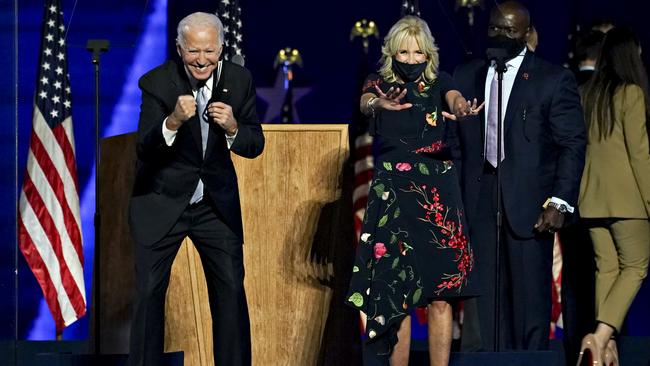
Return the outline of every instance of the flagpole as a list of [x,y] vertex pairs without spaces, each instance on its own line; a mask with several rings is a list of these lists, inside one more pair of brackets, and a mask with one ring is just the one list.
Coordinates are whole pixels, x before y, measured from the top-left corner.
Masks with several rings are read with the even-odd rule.
[[101,248],[100,243],[101,229],[101,217],[99,203],[100,182],[98,178],[100,159],[100,108],[100,55],[109,50],[109,41],[104,39],[91,39],[87,41],[86,48],[89,52],[92,52],[92,62],[94,66],[95,92],[95,191],[94,237],[94,287],[93,291],[94,305],[94,354],[101,354],[100,330],[101,320],[100,303],[101,285],[100,258]]

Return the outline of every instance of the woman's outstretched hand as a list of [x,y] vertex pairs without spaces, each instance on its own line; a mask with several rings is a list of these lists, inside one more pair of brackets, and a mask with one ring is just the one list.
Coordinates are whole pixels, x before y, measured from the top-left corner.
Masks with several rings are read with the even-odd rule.
[[378,95],[377,100],[373,104],[374,109],[381,109],[395,111],[411,108],[413,103],[407,103],[401,104],[401,99],[402,100],[408,91],[405,87],[401,91],[399,87],[392,87],[385,93],[377,86],[375,86]]
[[484,107],[485,101],[478,105],[478,101],[475,97],[472,102],[466,100],[462,97],[457,97],[452,110],[454,113],[449,113],[445,111],[441,111],[444,118],[456,121],[460,121],[472,116],[476,116]]

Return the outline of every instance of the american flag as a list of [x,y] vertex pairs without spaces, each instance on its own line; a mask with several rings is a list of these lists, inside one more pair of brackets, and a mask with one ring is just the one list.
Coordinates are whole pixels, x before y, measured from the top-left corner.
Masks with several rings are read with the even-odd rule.
[[552,275],[553,276],[552,283],[552,294],[551,298],[552,306],[550,332],[550,338],[555,339],[560,338],[564,327],[562,319],[562,303],[561,299],[562,285],[563,258],[562,253],[562,244],[560,240],[560,233],[555,233],[554,239],[553,252]]
[[354,245],[358,245],[359,239],[361,235],[362,225],[368,198],[368,194],[373,177],[374,162],[373,149],[373,138],[367,131],[363,131],[355,138],[353,154],[354,156],[354,183],[353,198],[354,228],[355,232],[354,237]]
[[86,313],[86,299],[83,272],[83,257],[78,188],[71,113],[69,77],[67,70],[65,39],[65,29],[59,0],[46,0],[42,29],[41,51],[33,117],[33,125],[28,154],[26,171],[20,196],[18,225],[19,245],[44,294],[45,299],[54,318],[58,336],[68,326]]
[[218,6],[217,15],[223,23],[224,31],[224,44],[223,55],[226,60],[233,61],[234,55],[239,55],[243,61],[244,56],[241,48],[242,42],[242,33],[241,10],[238,0],[221,0]]
[[[368,199],[368,195],[373,176],[374,163],[373,146],[373,137],[368,132],[369,122],[368,118],[362,114],[359,108],[358,102],[354,101],[355,110],[353,118],[357,125],[353,127],[354,145],[352,154],[354,161],[354,183],[352,200],[353,204],[354,246],[358,245],[361,234],[363,220]],[[358,78],[359,98],[363,92],[364,80],[370,70],[368,58],[367,49],[364,49],[363,58],[360,63],[357,72]]]

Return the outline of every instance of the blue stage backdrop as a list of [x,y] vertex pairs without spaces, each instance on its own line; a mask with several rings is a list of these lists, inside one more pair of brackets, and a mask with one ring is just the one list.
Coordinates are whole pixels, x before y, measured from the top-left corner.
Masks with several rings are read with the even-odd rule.
[[[14,339],[16,335],[16,301],[15,274],[14,270],[16,261],[16,209],[14,209],[16,200],[16,156],[17,116],[16,112],[17,96],[16,50],[15,17],[15,3],[11,1],[0,0],[0,23],[2,27],[0,33],[0,69],[5,71],[3,76],[0,80],[0,119],[3,127],[0,131],[0,192],[0,235],[3,239],[0,243],[0,322],[0,343]],[[0,345],[0,360],[4,357]]]
[[[149,0],[99,2],[87,0],[62,0],[65,15],[72,96],[72,113],[75,131],[85,251],[87,298],[91,299],[92,260],[94,251],[92,219],[94,211],[94,100],[93,67],[84,45],[88,39],[109,39],[112,47],[101,59],[101,135],[105,137],[135,131],[139,106],[138,77],[170,55],[174,56],[175,25],[182,16],[197,10],[215,12],[220,0],[177,1]],[[272,87],[277,76],[272,64],[279,49],[286,47],[298,48],[302,53],[304,67],[295,69],[295,86],[310,89],[296,106],[303,123],[349,123],[358,94],[355,74],[360,57],[360,43],[350,43],[350,29],[355,21],[365,18],[377,21],[382,38],[400,14],[400,0],[262,1],[241,0],[243,30],[243,47],[247,67],[252,71],[257,87]],[[18,34],[8,25],[15,24],[9,1],[2,0],[2,70],[13,70],[17,64],[17,72],[7,72],[1,83],[1,113],[5,127],[0,135],[3,175],[1,180],[2,234],[0,265],[0,323],[17,325],[17,339],[53,339],[54,326],[36,281],[20,255],[16,256],[15,226],[17,193],[22,182],[30,133],[37,68],[43,1],[27,0],[14,3],[18,8]],[[645,15],[636,10],[637,1],[623,0],[614,3],[604,0],[546,0],[524,2],[531,10],[540,41],[538,53],[554,63],[565,63],[569,47],[567,35],[577,23],[588,24],[595,18],[607,17],[617,24],[630,26],[641,36],[644,47],[650,47],[650,35],[647,31]],[[488,11],[494,4],[485,0],[485,9],[474,9],[474,25],[469,27],[467,9],[455,10],[457,0],[420,1],[422,17],[427,20],[440,48],[442,70],[452,72],[455,66],[469,57],[480,55],[484,47]],[[643,313],[650,305],[650,290],[646,284],[629,314],[628,333],[635,335],[650,335],[650,318]],[[64,339],[86,339],[88,332],[88,316],[64,331]],[[371,60],[378,60],[380,40],[371,40]],[[14,339],[11,328],[1,327],[0,339]],[[14,260],[17,256],[18,290],[14,289]],[[258,105],[261,118],[266,114],[267,103],[260,100]],[[19,305],[17,320],[14,297],[17,292]],[[16,82],[18,107],[14,107]],[[14,36],[18,39],[17,48],[12,47]]]

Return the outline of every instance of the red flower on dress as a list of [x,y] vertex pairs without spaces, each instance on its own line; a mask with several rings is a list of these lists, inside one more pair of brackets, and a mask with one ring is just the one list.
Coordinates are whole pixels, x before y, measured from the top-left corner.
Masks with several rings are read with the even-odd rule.
[[397,163],[395,167],[398,171],[409,171],[413,168],[412,167],[410,163],[405,163],[401,162],[403,163]]
[[387,250],[384,243],[379,242],[374,245],[374,255],[376,259],[378,259],[382,257],[387,251]]
[[434,142],[430,145],[419,148],[414,151],[416,154],[425,153],[434,153],[438,152],[443,148],[445,147],[443,141],[438,141]]

